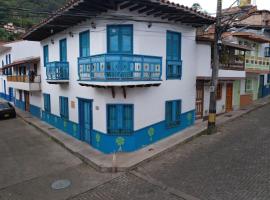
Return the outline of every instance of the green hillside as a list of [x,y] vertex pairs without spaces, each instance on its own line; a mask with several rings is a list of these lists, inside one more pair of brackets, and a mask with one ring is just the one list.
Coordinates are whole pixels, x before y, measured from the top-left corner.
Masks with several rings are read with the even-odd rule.
[[3,25],[7,23],[12,22],[16,27],[20,27],[26,29],[30,28],[33,25],[37,23],[42,19],[48,16],[48,14],[52,12],[62,6],[67,0],[0,0],[0,41],[8,41],[17,39],[20,35],[9,33],[3,29]]

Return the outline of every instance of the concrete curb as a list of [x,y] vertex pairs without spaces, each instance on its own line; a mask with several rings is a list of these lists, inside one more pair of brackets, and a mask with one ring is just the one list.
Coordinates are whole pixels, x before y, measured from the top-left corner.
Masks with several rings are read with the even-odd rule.
[[[113,163],[113,155],[106,155],[94,149],[87,144],[80,141],[70,136],[42,121],[37,118],[33,117],[25,117],[23,111],[18,110],[17,115],[21,118],[27,123],[31,125],[43,133],[66,149],[71,153],[95,169],[101,172],[120,172],[129,171],[135,168],[144,163],[150,162],[152,160],[170,151],[172,151],[179,146],[189,142],[198,137],[206,134],[207,126],[207,122],[202,122],[191,127],[181,132],[181,134],[175,134],[169,137],[155,143],[135,152],[129,153],[120,153],[115,155],[118,162]],[[231,121],[243,116],[264,106],[270,104],[270,98],[265,98],[261,100],[268,100],[260,103],[256,102],[244,110],[235,111],[231,112],[232,116],[226,118],[226,115],[230,115],[230,113],[218,117],[217,128]],[[153,152],[149,151],[154,148]]]

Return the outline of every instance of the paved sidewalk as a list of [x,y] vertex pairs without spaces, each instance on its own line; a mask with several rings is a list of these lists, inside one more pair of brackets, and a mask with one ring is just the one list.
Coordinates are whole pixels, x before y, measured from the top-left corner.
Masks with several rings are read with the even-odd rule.
[[[162,154],[175,148],[179,145],[189,141],[196,137],[201,135],[205,133],[207,126],[207,122],[197,121],[195,125],[179,133],[173,135],[160,141],[146,147],[135,152],[129,153],[118,153],[114,155],[107,155],[100,152],[96,150],[87,144],[76,139],[59,130],[44,122],[34,117],[30,114],[26,112],[17,109],[17,114],[26,122],[30,124],[38,129],[60,144],[72,153],[96,169],[100,171],[104,172],[127,171],[133,169],[142,163],[147,162],[156,157]],[[217,117],[217,125],[220,126],[227,122],[231,121],[235,119],[259,108],[270,103],[270,97],[266,97],[255,102],[251,105],[243,109],[231,112]]]

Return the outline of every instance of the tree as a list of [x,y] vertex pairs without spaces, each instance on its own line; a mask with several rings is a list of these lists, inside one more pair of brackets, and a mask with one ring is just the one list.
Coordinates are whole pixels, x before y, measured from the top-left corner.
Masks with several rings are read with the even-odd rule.
[[192,8],[196,10],[197,11],[202,11],[202,8],[200,4],[198,3],[194,3],[192,6]]

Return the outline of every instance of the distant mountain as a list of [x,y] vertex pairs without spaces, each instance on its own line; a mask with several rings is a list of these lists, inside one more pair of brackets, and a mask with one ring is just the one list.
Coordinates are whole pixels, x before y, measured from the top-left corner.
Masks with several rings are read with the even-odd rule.
[[48,14],[52,12],[60,7],[65,4],[66,0],[0,0],[0,41],[9,41],[17,39],[20,34],[5,30],[4,27],[7,23],[13,23],[14,27],[20,29],[22,28],[26,30],[44,18],[48,16]]

